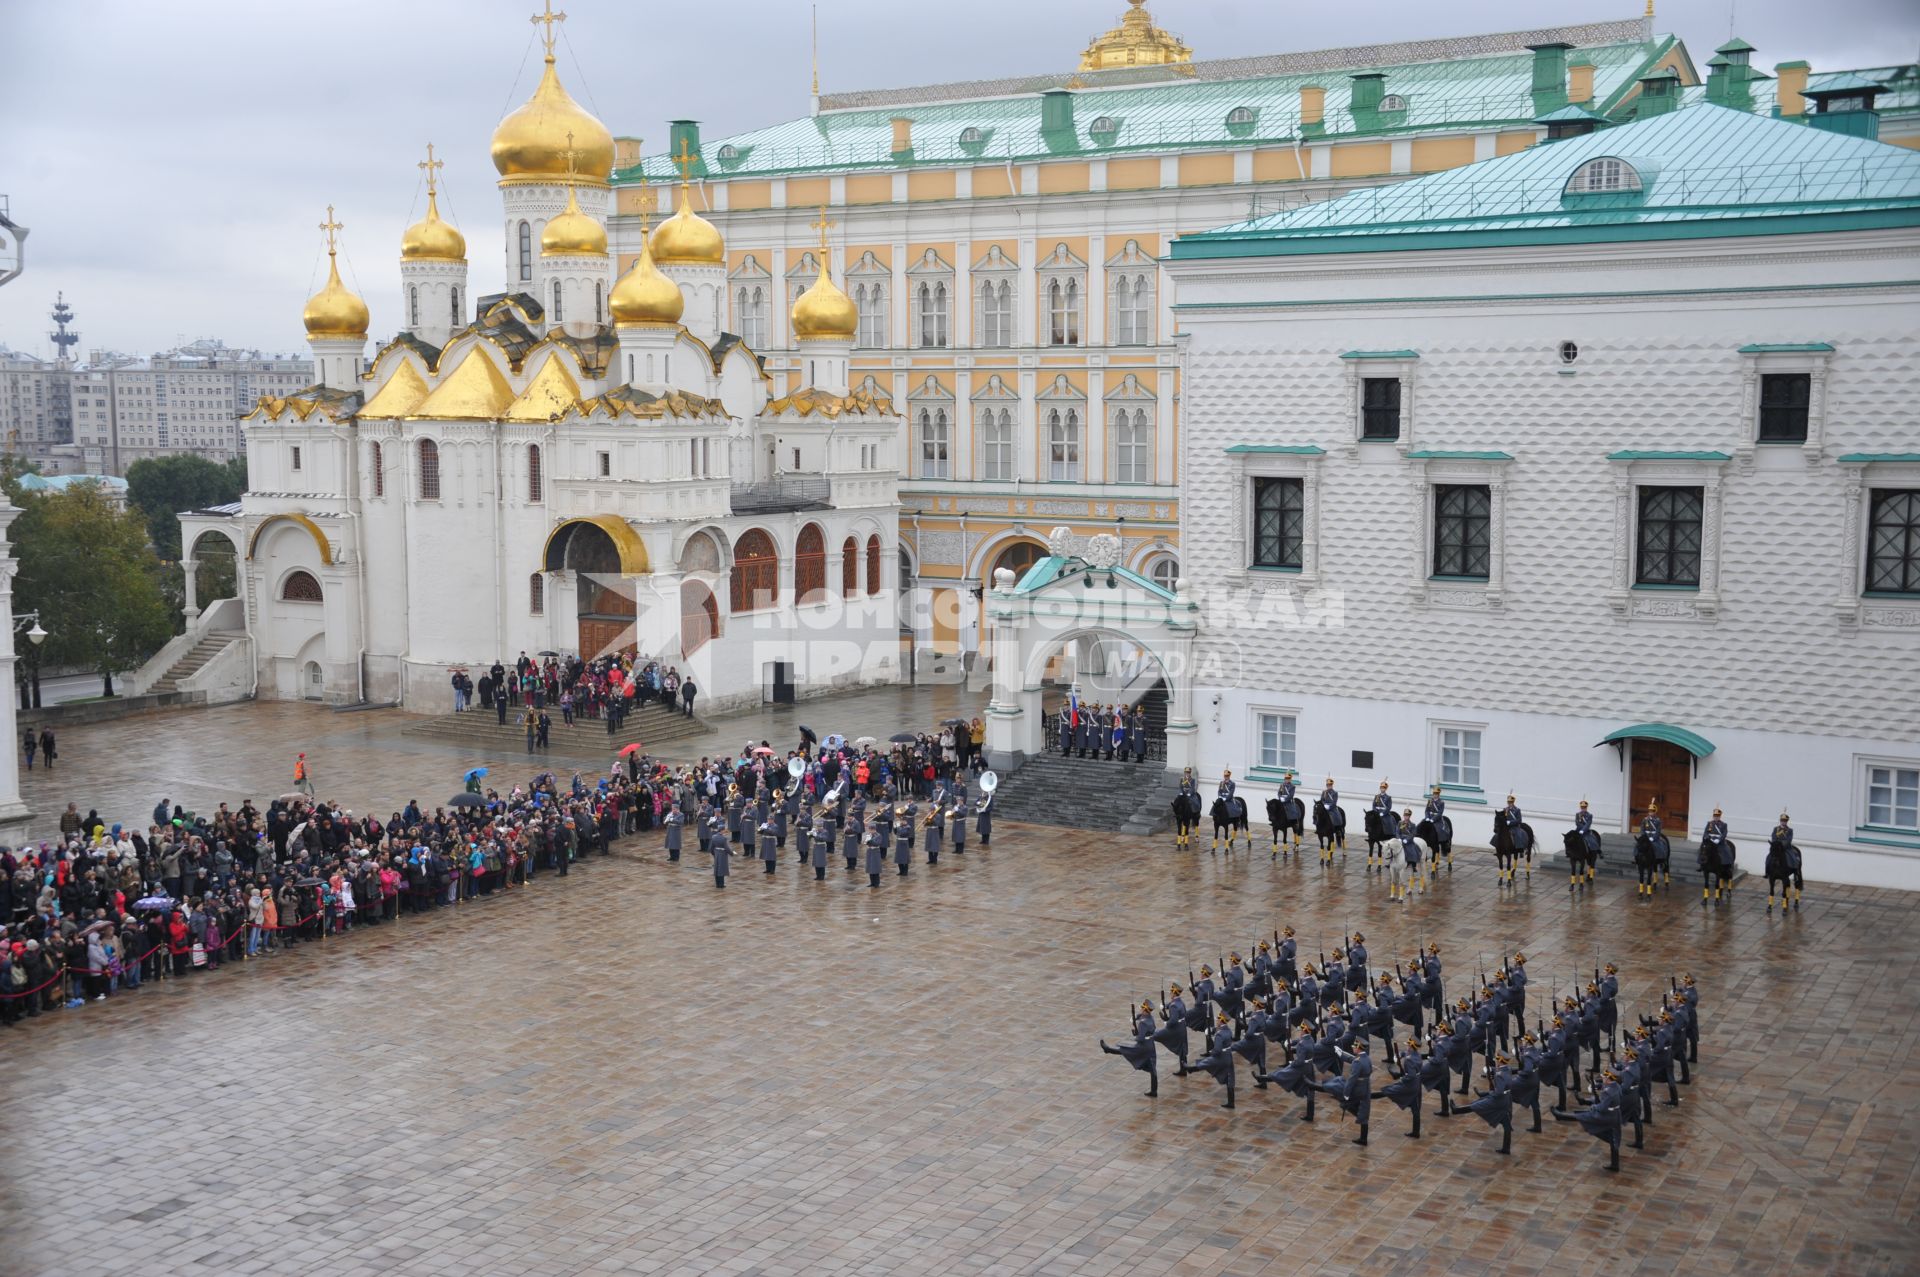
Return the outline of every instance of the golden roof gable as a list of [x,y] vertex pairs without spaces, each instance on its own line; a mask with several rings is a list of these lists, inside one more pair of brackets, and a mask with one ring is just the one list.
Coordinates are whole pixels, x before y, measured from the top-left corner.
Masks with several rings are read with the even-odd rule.
[[516,397],[509,382],[483,350],[476,346],[470,349],[459,365],[433,389],[411,415],[419,419],[462,420],[499,420]]
[[508,408],[502,420],[531,423],[546,423],[561,420],[580,407],[580,390],[578,384],[565,366],[565,361],[556,353],[546,359],[518,398]]
[[401,357],[392,373],[362,408],[360,415],[365,417],[393,419],[409,416],[428,396],[429,390],[424,379],[410,360]]

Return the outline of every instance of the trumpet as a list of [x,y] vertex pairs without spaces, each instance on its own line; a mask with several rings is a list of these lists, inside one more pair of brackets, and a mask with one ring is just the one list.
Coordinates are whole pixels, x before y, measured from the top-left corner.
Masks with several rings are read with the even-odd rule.
[[922,828],[931,828],[935,823],[941,813],[938,808],[927,814],[923,821]]

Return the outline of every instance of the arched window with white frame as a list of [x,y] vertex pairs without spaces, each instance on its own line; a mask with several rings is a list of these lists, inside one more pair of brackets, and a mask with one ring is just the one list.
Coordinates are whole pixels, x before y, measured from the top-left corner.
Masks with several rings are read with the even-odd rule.
[[980,457],[977,478],[987,481],[1011,482],[1014,477],[1014,430],[1012,413],[1008,410],[984,407],[980,415],[979,440]]
[[951,476],[950,459],[950,422],[946,409],[921,409],[918,415],[919,451],[919,478],[947,478]]
[[1640,192],[1643,188],[1641,176],[1633,166],[1623,159],[1603,156],[1587,161],[1574,171],[1565,188],[1566,193],[1627,193]]
[[869,348],[881,348],[887,345],[887,322],[884,285],[877,281],[863,281],[856,285],[854,292],[857,316],[857,334],[856,345]]
[[1145,408],[1130,409],[1123,406],[1114,410],[1112,421],[1113,455],[1113,481],[1117,483],[1143,484],[1152,482],[1153,458],[1153,429]]
[[1054,346],[1078,346],[1080,342],[1081,314],[1081,292],[1078,278],[1053,279],[1048,286],[1050,344]]
[[1048,411],[1049,461],[1048,480],[1059,482],[1077,482],[1082,478],[1081,459],[1081,421],[1077,409],[1056,409]]
[[527,455],[527,487],[529,503],[537,504],[543,502],[544,490],[544,480],[542,451],[538,444],[528,446]]
[[979,312],[980,316],[980,345],[991,348],[1006,348],[1014,345],[1014,317],[1013,290],[1009,280],[988,278],[982,280],[980,287]]
[[1150,343],[1152,339],[1151,310],[1152,304],[1152,279],[1144,273],[1130,275],[1123,272],[1117,276],[1114,288],[1115,314],[1115,342],[1124,345],[1141,345]]
[[530,222],[523,220],[518,223],[517,231],[518,247],[518,276],[521,281],[530,281],[533,276],[532,232]]
[[916,293],[919,346],[923,348],[945,348],[949,343],[949,299],[946,283],[937,281],[931,282],[923,281],[917,287]]

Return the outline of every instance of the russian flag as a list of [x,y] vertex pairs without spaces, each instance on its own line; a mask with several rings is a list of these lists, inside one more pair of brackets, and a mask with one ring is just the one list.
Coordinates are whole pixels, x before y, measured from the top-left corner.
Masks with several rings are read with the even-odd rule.
[[1071,725],[1077,727],[1079,719],[1077,689],[1070,689],[1068,702],[1069,706]]

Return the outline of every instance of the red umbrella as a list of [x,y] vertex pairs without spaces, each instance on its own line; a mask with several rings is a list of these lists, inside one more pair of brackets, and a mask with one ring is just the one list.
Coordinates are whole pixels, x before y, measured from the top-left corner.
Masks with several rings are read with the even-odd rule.
[[761,746],[753,748],[752,753],[756,755],[767,756],[773,755],[776,751],[770,747],[766,746]]
[[624,746],[618,751],[620,756],[627,756],[639,752],[643,747],[640,742],[635,742]]

